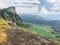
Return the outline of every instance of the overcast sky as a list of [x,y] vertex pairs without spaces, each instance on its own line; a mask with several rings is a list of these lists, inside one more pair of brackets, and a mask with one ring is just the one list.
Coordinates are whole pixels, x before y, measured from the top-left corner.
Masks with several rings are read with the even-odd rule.
[[17,13],[23,13],[36,14],[43,14],[56,13],[60,13],[60,0],[0,0],[0,8],[6,8],[10,6],[15,6],[16,8]]

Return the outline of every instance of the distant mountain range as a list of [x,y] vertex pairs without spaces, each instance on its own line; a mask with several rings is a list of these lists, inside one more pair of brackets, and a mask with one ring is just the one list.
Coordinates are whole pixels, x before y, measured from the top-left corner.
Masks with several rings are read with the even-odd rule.
[[48,25],[52,27],[55,31],[60,32],[60,20],[48,20],[48,17],[47,19],[43,17],[37,15],[25,14],[20,14],[20,18],[21,17],[23,21],[31,23],[40,24]]
[[51,13],[49,14],[43,14],[39,15],[49,20],[60,20],[60,13]]

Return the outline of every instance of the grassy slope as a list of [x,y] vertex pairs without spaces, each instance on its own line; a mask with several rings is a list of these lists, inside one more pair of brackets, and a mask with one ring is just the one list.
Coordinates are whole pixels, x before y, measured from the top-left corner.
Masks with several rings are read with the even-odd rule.
[[[11,27],[12,26],[7,23],[13,23],[10,21],[5,20],[1,18],[0,19],[0,45],[6,45],[6,41],[7,35],[5,32],[5,29],[10,29]],[[15,29],[15,27],[12,28]],[[14,22],[13,25],[15,24]]]
[[[0,18],[0,45],[10,45],[10,44],[13,44],[13,42],[15,43],[15,41],[16,41],[16,44],[18,42],[20,43],[20,42],[15,40],[15,38],[13,38],[14,39],[12,43],[8,43],[13,40],[12,40],[9,41],[9,40],[8,41],[6,40],[7,38],[8,37],[8,39],[10,39],[10,38],[12,39],[11,37],[8,37],[8,36],[11,36],[15,34],[17,37],[16,38],[19,38],[20,39],[18,35],[22,33],[13,33],[14,31],[12,31],[12,33],[10,33],[8,32],[8,34],[6,34],[4,32],[5,29],[7,29],[7,28],[9,29],[11,26],[8,23],[10,23],[10,21],[6,21],[6,20]],[[27,31],[27,29],[24,28],[21,29],[26,30],[23,32],[22,35],[25,40],[25,37],[26,37],[28,40],[29,38],[27,38],[27,37],[30,37],[31,38],[29,35],[31,35],[31,33],[33,34],[32,32],[29,34],[29,32]],[[26,36],[27,34],[29,34],[28,36]],[[21,32],[20,30],[19,32]],[[24,42],[23,44],[25,44]],[[14,27],[13,28],[15,29]],[[15,37],[15,36],[12,36]],[[18,31],[16,30],[18,32]],[[26,33],[26,35],[25,34]],[[25,37],[24,36],[25,35]],[[34,41],[36,41],[34,40]],[[37,41],[37,42],[39,42]],[[10,30],[11,31],[11,30]],[[26,31],[26,32],[25,31]],[[25,33],[24,33],[25,32]],[[17,35],[16,34],[17,34]],[[23,35],[24,34],[24,35]],[[32,35],[33,36],[33,35]],[[36,38],[36,37],[35,37]],[[15,41],[14,41],[15,40]],[[44,41],[43,41],[44,42]],[[32,45],[32,44],[31,44]],[[33,45],[34,45],[34,44]]]
[[[51,32],[53,32],[53,28],[52,30],[49,26],[42,25],[32,24],[28,24],[31,25],[27,28],[32,31],[34,32],[32,33],[37,33],[37,34],[47,38],[49,39],[53,39],[57,44],[58,45],[60,45],[60,42],[58,42],[56,36],[55,38],[56,34],[52,34]],[[4,41],[5,41],[6,35],[4,32],[4,29],[9,28],[11,27],[8,25],[8,22],[10,22],[3,19],[0,18],[0,43]],[[24,28],[24,30],[25,30],[25,29]]]
[[6,33],[5,35],[4,30],[6,28],[9,28],[9,25],[6,23],[9,21],[6,21],[0,18],[0,43],[4,41],[6,37]]
[[57,43],[57,45],[60,45],[60,42],[58,41],[59,39],[55,37],[58,35],[60,35],[60,34],[53,33],[51,33],[55,31],[49,26],[44,25],[40,25],[28,23],[26,24],[31,25],[27,28],[30,30],[38,34],[39,35],[40,35],[49,39],[54,40],[55,43]]

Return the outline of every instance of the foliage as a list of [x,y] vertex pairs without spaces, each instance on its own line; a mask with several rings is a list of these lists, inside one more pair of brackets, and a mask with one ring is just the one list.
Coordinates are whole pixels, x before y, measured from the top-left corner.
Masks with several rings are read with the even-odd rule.
[[0,42],[1,44],[4,40],[5,42],[6,34],[4,33],[4,29],[9,28],[9,25],[6,23],[9,21],[5,21],[5,20],[0,18]]
[[1,14],[1,16],[0,14],[1,18],[6,19],[4,20],[12,21],[12,22],[17,24],[19,26],[23,26],[23,24],[24,26],[23,21],[16,12],[15,9],[15,7],[11,7],[4,9],[0,10]]
[[[58,44],[56,45],[60,45],[60,42],[59,44],[60,41],[57,41],[60,39],[60,38],[55,37],[58,36],[60,36],[60,33],[56,32],[49,26],[44,25],[40,24],[38,26],[38,24],[26,23],[31,26],[28,27],[29,31],[30,30],[37,33],[37,34],[42,36],[55,42],[56,43]],[[53,32],[55,33],[52,33]]]

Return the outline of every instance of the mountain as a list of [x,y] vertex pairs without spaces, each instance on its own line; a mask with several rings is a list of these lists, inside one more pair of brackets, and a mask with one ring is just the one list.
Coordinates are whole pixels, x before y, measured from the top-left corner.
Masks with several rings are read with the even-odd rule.
[[56,30],[55,31],[60,33],[60,20],[54,20],[47,22],[51,24],[48,24],[52,26],[52,29]]
[[49,25],[50,26],[56,31],[60,33],[60,20],[49,20],[47,17],[47,19],[43,17],[37,15],[25,14],[20,14],[20,18],[21,17],[23,21],[31,23],[40,24]]
[[21,17],[23,21],[31,23],[38,23],[36,24],[41,23],[46,20],[45,19],[45,18],[42,17],[37,15],[27,14],[20,14],[20,18]]
[[39,15],[49,20],[60,20],[60,14],[58,13],[52,13],[48,14],[43,14]]
[[[41,36],[36,34],[35,33],[31,31],[26,28],[20,26],[24,26],[23,20],[19,17],[19,14],[18,16],[15,10],[15,7],[8,7],[10,8],[2,9],[0,11],[0,45],[57,45],[53,42],[55,41],[52,41]],[[18,25],[19,24],[21,25]],[[27,26],[27,25],[26,24],[26,26]]]

